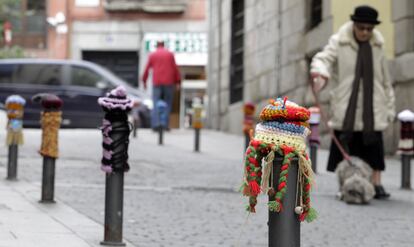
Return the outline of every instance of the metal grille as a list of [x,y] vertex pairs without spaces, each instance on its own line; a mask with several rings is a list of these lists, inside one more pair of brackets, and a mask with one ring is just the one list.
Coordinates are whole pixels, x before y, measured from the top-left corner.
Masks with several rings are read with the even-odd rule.
[[230,104],[237,102],[242,100],[243,96],[244,78],[244,60],[243,56],[244,44],[244,0],[234,0],[232,1],[231,38],[231,42],[230,81]]

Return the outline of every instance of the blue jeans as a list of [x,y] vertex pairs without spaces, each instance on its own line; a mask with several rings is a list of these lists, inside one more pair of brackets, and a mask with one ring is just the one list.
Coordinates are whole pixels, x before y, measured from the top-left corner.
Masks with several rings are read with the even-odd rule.
[[156,107],[157,101],[161,99],[165,101],[167,104],[167,123],[169,123],[169,119],[172,105],[173,102],[174,90],[175,85],[163,85],[159,86],[153,86],[152,96],[154,107],[151,114],[151,127],[156,129],[159,125],[159,117],[158,112]]

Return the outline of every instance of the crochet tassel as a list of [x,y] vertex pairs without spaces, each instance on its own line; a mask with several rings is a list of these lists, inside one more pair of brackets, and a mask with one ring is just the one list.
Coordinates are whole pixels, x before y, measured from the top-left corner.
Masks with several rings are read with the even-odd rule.
[[318,213],[317,212],[314,208],[310,208],[306,217],[305,220],[309,223],[316,219],[318,217]]
[[269,210],[272,212],[280,212],[282,209],[282,204],[277,200],[273,201],[269,201],[268,204]]
[[249,182],[249,187],[250,195],[255,196],[257,196],[260,192],[260,187],[257,182],[257,181],[254,180]]

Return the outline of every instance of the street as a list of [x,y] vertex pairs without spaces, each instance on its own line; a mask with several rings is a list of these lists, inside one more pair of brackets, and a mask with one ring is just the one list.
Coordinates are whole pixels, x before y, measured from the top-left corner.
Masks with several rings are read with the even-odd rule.
[[[256,214],[247,215],[245,208],[247,201],[238,191],[242,177],[243,137],[209,130],[201,131],[201,153],[193,153],[193,130],[173,130],[165,134],[164,146],[159,146],[157,136],[153,131],[140,129],[136,139],[131,137],[129,149],[129,161],[131,169],[125,176],[124,213],[124,238],[136,246],[154,247],[159,246],[207,246],[267,246],[267,219],[266,196],[260,196]],[[411,221],[414,217],[414,195],[412,191],[400,190],[400,162],[395,159],[387,159],[387,169],[383,177],[385,187],[393,194],[389,201],[374,200],[369,206],[348,205],[335,199],[337,188],[335,175],[324,171],[328,152],[319,150],[318,159],[318,173],[312,199],[314,206],[319,211],[319,218],[314,222],[301,224],[301,246],[307,247],[314,246],[391,246],[406,247],[414,245],[411,237],[414,230],[414,226]],[[56,162],[56,181],[55,198],[102,225],[104,220],[105,174],[99,169],[102,150],[101,145],[102,136],[99,130],[73,129],[62,129],[59,134],[60,138],[60,157]],[[25,145],[19,148],[18,178],[36,186],[41,187],[42,158],[37,152],[40,144],[40,130],[25,129]],[[2,169],[7,166],[7,150],[4,146],[0,153]],[[5,132],[1,132],[1,140],[4,144]]]

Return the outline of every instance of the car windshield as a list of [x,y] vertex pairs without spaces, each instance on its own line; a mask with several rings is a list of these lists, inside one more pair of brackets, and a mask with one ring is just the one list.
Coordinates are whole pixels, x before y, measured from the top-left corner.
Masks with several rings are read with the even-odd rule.
[[143,92],[138,89],[133,87],[115,74],[111,71],[104,67],[96,64],[103,76],[108,79],[115,82],[119,85],[120,85],[124,86],[129,93],[139,97],[146,98],[148,98],[148,95],[144,92]]

